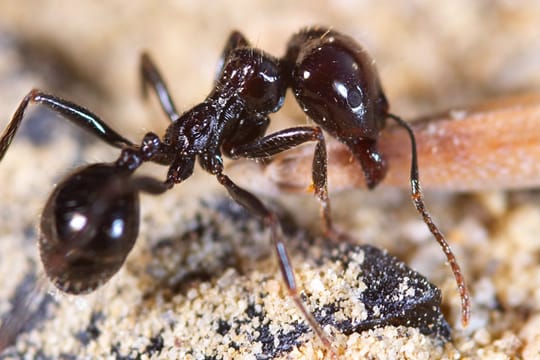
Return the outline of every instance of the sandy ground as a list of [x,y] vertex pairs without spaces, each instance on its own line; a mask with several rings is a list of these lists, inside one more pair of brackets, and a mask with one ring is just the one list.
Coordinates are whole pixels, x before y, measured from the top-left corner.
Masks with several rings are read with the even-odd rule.
[[[154,100],[147,102],[141,99],[137,66],[142,49],[150,51],[167,80],[177,106],[184,111],[207,95],[224,41],[232,28],[240,30],[257,46],[277,55],[283,54],[288,37],[302,26],[317,24],[329,25],[358,39],[375,58],[393,111],[406,119],[495,97],[540,89],[540,3],[533,1],[372,2],[336,1],[268,2],[248,1],[200,3],[194,2],[109,1],[106,6],[88,1],[74,3],[0,0],[0,127],[5,125],[22,97],[34,86],[70,99],[93,110],[128,138],[138,139],[147,131],[163,132],[167,123]],[[25,332],[0,358],[179,358],[212,359],[324,358],[325,351],[303,322],[279,278],[266,231],[248,215],[223,208],[225,193],[210,176],[198,170],[192,179],[161,197],[144,196],[140,238],[122,271],[104,288],[86,297],[70,297],[57,292],[45,281],[35,243],[37,218],[51,188],[68,170],[85,163],[114,160],[116,152],[55,119],[46,122],[41,111],[15,142],[0,165],[0,311],[6,324],[20,308],[36,310],[36,316],[25,318]],[[398,257],[442,290],[442,312],[451,329],[451,341],[420,331],[421,327],[389,326],[358,332],[328,325],[324,329],[332,335],[341,358],[414,359],[440,358],[499,359],[540,358],[540,292],[539,248],[540,196],[532,189],[455,194],[438,192],[426,194],[429,208],[450,241],[463,268],[474,298],[471,322],[465,330],[459,326],[459,300],[452,275],[439,248],[415,212],[404,190],[384,189],[369,193],[361,191],[332,194],[335,222],[360,244],[371,244]],[[365,286],[346,277],[345,258],[361,268],[365,255],[360,248],[327,247],[317,236],[320,228],[317,203],[308,195],[284,194],[265,201],[288,213],[290,247],[296,271],[310,307],[336,303],[339,290],[355,291]],[[290,95],[283,109],[272,116],[274,129],[307,122]],[[345,319],[365,319],[361,303],[338,303]],[[162,177],[165,170],[150,166],[144,169]]]

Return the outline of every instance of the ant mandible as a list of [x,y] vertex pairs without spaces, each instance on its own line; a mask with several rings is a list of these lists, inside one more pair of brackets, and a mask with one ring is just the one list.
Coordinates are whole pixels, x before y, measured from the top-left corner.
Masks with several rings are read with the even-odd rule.
[[[32,90],[22,101],[0,138],[0,161],[6,153],[30,103],[38,103],[51,109],[121,151],[115,162],[92,164],[75,170],[56,186],[45,205],[41,218],[39,245],[41,258],[47,275],[56,287],[67,293],[78,294],[90,292],[109,280],[122,266],[138,235],[139,217],[139,193],[161,194],[192,175],[196,160],[223,185],[234,200],[260,217],[271,230],[271,238],[288,292],[313,329],[326,346],[331,347],[331,341],[300,298],[292,266],[287,253],[277,217],[256,196],[236,185],[223,171],[222,154],[231,158],[266,158],[307,142],[316,141],[312,171],[312,189],[322,205],[322,216],[327,234],[338,235],[332,226],[327,186],[327,157],[323,130],[347,145],[353,155],[361,164],[368,188],[373,188],[386,176],[386,162],[377,149],[377,139],[388,117],[406,130],[410,138],[412,155],[410,180],[414,204],[445,253],[457,281],[462,303],[462,323],[467,324],[470,313],[469,295],[461,272],[453,253],[425,208],[419,181],[415,139],[412,130],[403,120],[390,113],[372,58],[351,38],[328,28],[316,27],[301,30],[289,40],[286,55],[279,59],[251,46],[242,34],[234,32],[230,35],[222,54],[220,69],[212,91],[203,102],[180,115],[175,108],[164,81],[148,54],[143,54],[141,60],[143,94],[149,86],[156,94],[163,110],[171,122],[162,138],[151,132],[146,134],[138,146],[116,132],[97,116],[83,107],[37,90]],[[318,125],[289,128],[264,136],[270,120],[268,115],[280,109],[289,86],[303,110]],[[170,167],[164,181],[147,176],[135,175],[135,170],[148,161]]]

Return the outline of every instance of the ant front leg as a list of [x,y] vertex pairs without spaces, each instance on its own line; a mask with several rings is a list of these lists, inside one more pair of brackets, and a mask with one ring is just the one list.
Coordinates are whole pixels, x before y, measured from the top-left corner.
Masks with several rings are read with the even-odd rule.
[[179,115],[171,98],[170,93],[167,87],[154,62],[146,52],[141,55],[140,72],[141,70],[142,90],[143,96],[147,97],[147,87],[151,86],[156,94],[163,110],[170,120],[174,122],[179,119]]
[[102,140],[115,147],[120,148],[127,146],[133,146],[133,143],[122,136],[113,130],[102,120],[97,116],[88,110],[80,106],[68,101],[42,92],[38,90],[34,89],[27,94],[20,104],[8,125],[0,137],[0,160],[2,159],[10,145],[24,117],[26,109],[30,103],[37,103],[45,106],[64,117],[76,125],[88,131]]
[[312,167],[312,184],[310,188],[321,203],[325,232],[331,239],[339,239],[344,236],[334,228],[331,216],[331,208],[328,194],[327,175],[327,155],[325,141],[322,131],[319,127],[294,127],[296,128],[285,129],[258,139],[250,143],[233,147],[230,151],[231,156],[234,158],[242,157],[255,159],[269,157],[290,149],[309,141],[315,141],[317,142],[314,152]]
[[307,308],[301,298],[297,287],[293,268],[283,240],[281,235],[281,231],[277,217],[273,212],[269,211],[257,197],[236,185],[229,177],[219,171],[216,175],[219,182],[225,187],[232,198],[241,205],[261,218],[264,222],[266,226],[270,227],[272,240],[278,259],[279,266],[290,296],[296,304],[312,328],[323,343],[325,347],[332,351],[332,343],[329,337],[323,330],[313,315]]

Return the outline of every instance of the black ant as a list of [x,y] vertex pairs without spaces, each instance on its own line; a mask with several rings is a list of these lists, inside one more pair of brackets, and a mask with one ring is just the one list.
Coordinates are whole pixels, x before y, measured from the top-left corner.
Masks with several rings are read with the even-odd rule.
[[[327,186],[327,157],[323,130],[347,145],[362,167],[368,188],[374,188],[384,178],[387,166],[377,147],[377,139],[388,117],[407,131],[411,142],[412,158],[410,180],[414,204],[445,253],[456,278],[462,302],[462,323],[467,324],[470,313],[469,295],[461,272],[453,253],[425,208],[419,181],[415,139],[411,128],[400,118],[391,114],[372,59],[352,38],[327,28],[318,27],[301,30],[289,40],[286,56],[279,59],[251,46],[242,33],[232,32],[222,54],[220,69],[212,91],[204,101],[180,115],[175,108],[164,81],[148,54],[142,54],[141,67],[143,92],[149,87],[157,94],[162,108],[171,122],[162,138],[150,131],[137,146],[113,130],[97,116],[83,107],[37,90],[32,90],[22,101],[0,139],[0,159],[4,156],[22,120],[29,103],[38,103],[46,106],[121,151],[117,160],[110,163],[97,163],[77,169],[58,184],[48,199],[41,216],[39,246],[41,257],[47,276],[62,291],[74,294],[91,292],[112,277],[121,267],[137,239],[139,220],[139,191],[156,195],[165,192],[192,175],[196,160],[223,185],[234,200],[259,216],[269,228],[283,277],[289,293],[308,322],[326,346],[331,348],[331,341],[301,299],[277,218],[256,196],[238,186],[224,173],[222,155],[232,158],[266,158],[310,141],[316,141],[312,171],[312,189],[322,205],[322,215],[327,233],[335,237],[339,236],[332,226]],[[268,115],[280,109],[289,86],[303,110],[318,125],[293,127],[265,135],[270,120]],[[149,161],[170,167],[165,181],[134,174],[138,167]]]

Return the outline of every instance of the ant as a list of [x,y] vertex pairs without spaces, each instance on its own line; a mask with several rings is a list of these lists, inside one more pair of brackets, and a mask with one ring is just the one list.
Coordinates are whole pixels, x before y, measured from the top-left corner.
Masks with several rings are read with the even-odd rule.
[[[73,294],[91,292],[110,279],[123,264],[138,237],[139,215],[139,193],[161,194],[192,176],[196,159],[203,169],[214,175],[234,200],[261,218],[271,230],[271,237],[282,275],[290,296],[325,346],[331,349],[331,341],[301,299],[277,217],[253,194],[236,185],[224,172],[222,157],[259,159],[269,157],[308,142],[316,142],[312,167],[312,190],[320,202],[325,230],[333,238],[341,236],[333,227],[327,187],[327,156],[323,130],[346,145],[361,165],[368,188],[373,189],[385,176],[387,165],[376,144],[388,117],[405,129],[410,139],[412,156],[410,179],[414,204],[445,254],[452,268],[461,295],[463,324],[467,324],[470,314],[470,299],[460,268],[449,246],[426,210],[420,186],[414,133],[404,120],[391,113],[372,59],[351,37],[324,27],[302,29],[289,40],[285,57],[276,58],[259,49],[252,47],[241,33],[234,31],[228,38],[220,60],[219,71],[212,90],[204,101],[180,115],[174,105],[166,85],[150,56],[144,52],[141,58],[142,89],[146,97],[149,87],[155,92],[163,110],[171,122],[162,138],[149,131],[138,145],[118,134],[96,115],[81,106],[34,89],[22,101],[0,138],[0,161],[6,153],[30,103],[36,103],[46,106],[113,147],[121,149],[119,157],[112,163],[96,163],[76,169],[56,186],[46,203],[41,216],[39,246],[41,258],[48,278],[62,291]],[[317,125],[293,127],[265,135],[270,121],[269,114],[278,111],[282,106],[287,88],[291,88],[300,106]],[[134,174],[142,164],[149,161],[169,167],[165,181]]]

